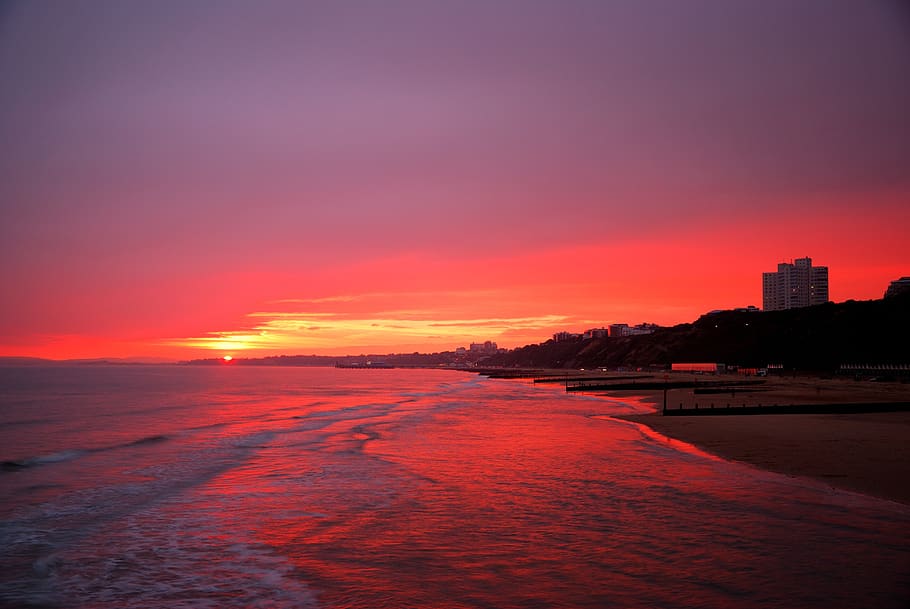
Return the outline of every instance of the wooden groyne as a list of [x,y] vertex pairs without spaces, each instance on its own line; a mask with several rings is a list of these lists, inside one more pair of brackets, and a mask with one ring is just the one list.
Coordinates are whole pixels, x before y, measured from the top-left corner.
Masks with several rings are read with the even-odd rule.
[[616,381],[622,380],[645,379],[654,378],[654,375],[640,375],[610,376],[568,376],[549,375],[535,378],[533,383],[562,383]]
[[696,403],[694,407],[689,407],[669,408],[662,410],[663,416],[724,416],[770,414],[848,414],[910,411],[910,402],[861,402],[857,403],[762,405],[737,405],[725,404],[721,405]]
[[730,393],[735,395],[735,393],[753,393],[770,391],[770,389],[766,387],[735,387],[726,386],[722,387],[713,387],[709,388],[697,387],[692,391],[696,395],[707,394],[705,395],[715,394],[713,395]]
[[473,372],[492,379],[523,379],[539,377],[547,373],[541,369],[514,369],[492,368],[481,368],[469,368],[464,370],[469,372]]
[[603,383],[584,381],[566,384],[566,392],[591,391],[618,391],[635,390],[646,391],[697,388],[714,388],[732,391],[739,388],[763,384],[765,380],[719,381],[696,381],[678,380],[633,382],[611,383]]

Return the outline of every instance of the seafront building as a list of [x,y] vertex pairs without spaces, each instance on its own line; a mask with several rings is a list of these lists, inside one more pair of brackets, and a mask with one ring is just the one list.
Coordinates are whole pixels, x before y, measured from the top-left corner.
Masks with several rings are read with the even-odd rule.
[[593,328],[586,330],[583,334],[583,339],[587,340],[592,339],[596,339],[605,338],[609,336],[609,329],[604,327],[599,328]]
[[643,323],[632,326],[622,323],[612,324],[609,327],[609,335],[612,337],[633,336],[649,334],[653,333],[660,326],[650,323]]
[[497,343],[490,341],[486,341],[483,343],[470,343],[469,348],[470,353],[475,354],[485,354],[489,355],[497,353],[499,350]]
[[794,263],[779,263],[777,272],[763,272],[763,310],[768,311],[776,311],[823,304],[829,301],[828,266],[813,266],[811,257],[796,259]]
[[552,340],[555,342],[565,342],[581,340],[583,337],[583,335],[579,333],[573,333],[565,331],[560,331],[552,335]]
[[884,295],[885,298],[892,297],[903,293],[910,292],[910,277],[902,277],[891,282]]
[[632,326],[624,323],[616,323],[605,327],[588,329],[583,333],[576,333],[565,331],[561,331],[553,334],[551,339],[555,342],[572,342],[581,340],[600,339],[610,337],[618,337],[644,335],[653,333],[660,326],[650,323],[643,323]]

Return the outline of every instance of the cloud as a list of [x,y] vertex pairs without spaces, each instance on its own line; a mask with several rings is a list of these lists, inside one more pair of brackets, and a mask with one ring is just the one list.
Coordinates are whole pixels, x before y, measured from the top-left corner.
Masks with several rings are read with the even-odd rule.
[[849,0],[640,2],[494,2],[424,3],[389,1],[351,11],[332,3],[214,3],[203,10],[194,3],[15,3],[0,35],[0,82],[16,82],[0,94],[0,285],[15,286],[0,298],[0,335],[8,352],[110,354],[126,348],[123,339],[196,348],[286,350],[405,344],[446,347],[461,340],[506,337],[512,346],[545,338],[550,329],[578,329],[611,321],[684,322],[709,309],[760,303],[759,275],[782,259],[807,255],[831,267],[833,299],[876,297],[910,266],[906,234],[910,185],[910,38],[905,17],[888,3]]
[[520,317],[510,318],[450,320],[433,322],[426,324],[430,327],[461,328],[492,328],[513,330],[518,329],[535,329],[544,328],[569,321],[571,317],[564,315],[549,315],[538,317]]
[[317,298],[289,298],[272,301],[268,304],[287,304],[308,305],[332,303],[337,303],[352,302],[357,300],[361,297],[349,295],[341,295],[337,296],[333,296]]
[[[546,329],[564,324],[568,320],[567,316],[547,315],[536,317],[460,318],[452,319],[430,315],[430,311],[402,310],[399,314],[369,315],[359,316],[344,312],[332,313],[303,311],[289,312],[256,311],[245,316],[251,323],[246,329],[213,331],[200,336],[169,339],[163,343],[169,345],[225,351],[274,351],[291,352],[303,350],[334,350],[348,348],[354,345],[406,345],[423,344],[429,348],[448,350],[468,341],[482,338],[494,340],[503,335],[515,336],[529,331],[541,334]],[[319,326],[312,325],[313,320],[319,320]]]

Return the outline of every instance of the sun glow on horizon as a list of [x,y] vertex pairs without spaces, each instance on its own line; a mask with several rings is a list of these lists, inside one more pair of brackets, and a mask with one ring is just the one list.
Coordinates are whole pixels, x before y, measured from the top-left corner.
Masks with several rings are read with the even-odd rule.
[[[634,239],[596,244],[576,243],[568,246],[498,255],[489,259],[452,259],[435,255],[376,257],[364,263],[342,265],[325,270],[277,276],[252,274],[219,278],[230,288],[219,301],[235,304],[227,308],[204,305],[214,289],[207,286],[204,293],[182,292],[176,308],[188,307],[184,315],[155,321],[156,311],[134,311],[136,319],[102,318],[105,324],[83,331],[51,332],[7,338],[0,337],[0,354],[53,359],[96,358],[155,359],[177,361],[193,358],[258,357],[297,354],[329,355],[374,354],[449,351],[473,342],[493,341],[505,349],[544,342],[558,331],[580,332],[613,323],[674,325],[693,321],[709,310],[761,304],[760,277],[782,258],[777,252],[802,252],[832,269],[831,300],[880,298],[889,281],[907,274],[904,260],[906,212],[883,228],[876,217],[849,220],[850,227],[876,236],[875,249],[865,244],[862,252],[877,254],[876,264],[861,260],[857,251],[844,248],[832,252],[819,241],[773,231],[758,218],[750,225],[777,237],[759,242],[721,222],[676,236],[660,235],[660,240]],[[847,233],[834,218],[825,225],[824,238]]]
[[[268,11],[249,3],[206,3],[206,20],[193,4],[173,2],[154,9],[110,11],[104,3],[83,2],[76,20],[65,3],[21,3],[0,14],[0,25],[17,34],[0,40],[0,81],[20,84],[0,99],[0,285],[0,357],[177,361],[304,354],[332,355],[438,352],[489,340],[510,349],[614,323],[688,324],[709,311],[762,305],[762,277],[780,262],[807,256],[829,269],[829,298],[835,302],[881,298],[891,281],[910,274],[910,147],[910,87],[906,24],[886,2],[851,3],[851,10],[835,10],[818,0],[792,13],[793,27],[780,27],[778,9],[771,3],[713,3],[710,10],[669,12],[645,3],[584,2],[584,10],[556,10],[557,3],[509,3],[492,13],[484,3],[396,5],[352,15],[328,3],[293,3]],[[287,35],[317,25],[319,36]],[[193,57],[175,66],[174,55]],[[365,26],[381,16],[383,27]]]
[[335,314],[299,312],[252,312],[245,317],[254,326],[240,331],[214,331],[207,335],[166,341],[167,345],[216,351],[241,350],[270,354],[304,351],[335,355],[362,348],[382,348],[410,350],[451,350],[477,340],[507,341],[516,345],[537,341],[571,321],[566,316],[550,315],[518,317],[462,318],[435,315],[430,311],[407,310],[394,312],[387,311],[377,317],[340,312]]

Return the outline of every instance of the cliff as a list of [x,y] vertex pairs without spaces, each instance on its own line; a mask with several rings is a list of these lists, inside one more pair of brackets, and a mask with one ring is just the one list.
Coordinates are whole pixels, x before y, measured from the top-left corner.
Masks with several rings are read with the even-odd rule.
[[694,322],[661,329],[650,335],[583,340],[574,342],[548,342],[523,347],[489,358],[483,364],[498,366],[573,368],[665,366],[675,362],[713,362],[746,367],[763,367],[769,364],[781,364],[788,370],[834,371],[842,364],[863,363],[910,363],[910,293],[885,299],[868,301],[850,301],[776,312],[744,312],[726,311],[703,316]]

